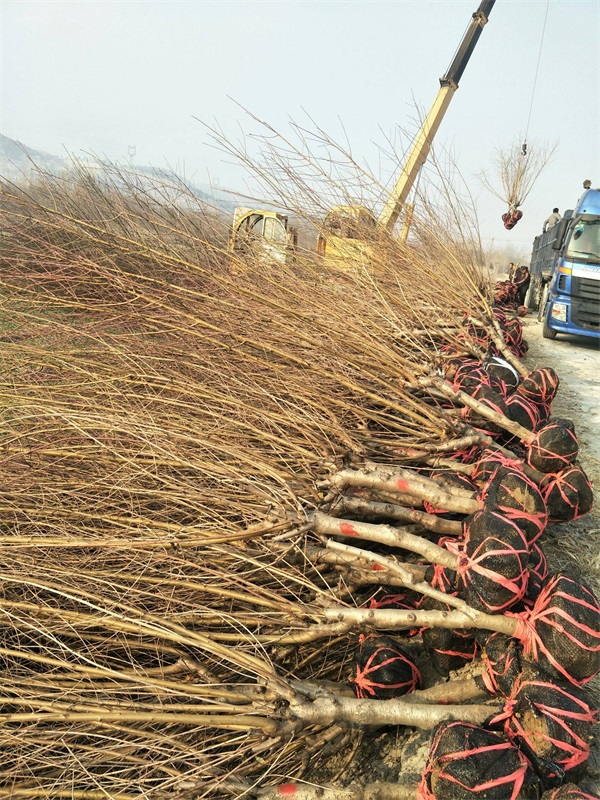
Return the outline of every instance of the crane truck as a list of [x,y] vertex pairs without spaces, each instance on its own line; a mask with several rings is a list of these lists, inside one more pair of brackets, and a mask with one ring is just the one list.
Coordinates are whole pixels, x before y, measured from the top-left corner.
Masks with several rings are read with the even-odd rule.
[[[435,99],[416,136],[408,156],[394,187],[379,217],[362,206],[336,206],[324,218],[319,234],[317,249],[330,265],[341,266],[368,254],[370,235],[377,230],[385,230],[391,234],[400,215],[404,210],[404,222],[400,239],[405,241],[408,236],[413,207],[407,200],[419,172],[428,157],[433,141],[493,7],[496,0],[483,0],[475,12],[447,71],[440,79],[440,87]],[[262,236],[254,240],[254,248],[260,243],[266,260],[282,261],[292,250],[290,240],[293,235],[288,229],[288,217],[278,213],[279,226],[264,229]],[[230,251],[240,253],[247,245],[248,238],[245,234],[244,226],[252,215],[265,218],[274,212],[246,209],[243,214],[236,211],[230,243]],[[273,258],[274,253],[278,253],[277,258]]]
[[534,240],[530,267],[531,279],[528,304],[532,308],[538,308],[538,318],[543,324],[542,334],[545,338],[554,339],[558,333],[569,333],[600,339],[600,189],[587,189],[579,199],[575,208],[567,211],[559,222]]

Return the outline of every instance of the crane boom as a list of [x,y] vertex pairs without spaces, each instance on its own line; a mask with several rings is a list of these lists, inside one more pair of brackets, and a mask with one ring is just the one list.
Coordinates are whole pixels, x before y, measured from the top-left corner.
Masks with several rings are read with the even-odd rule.
[[496,0],[483,0],[474,14],[449,68],[440,81],[440,88],[433,104],[421,126],[401,173],[379,218],[379,223],[391,233],[404,205],[420,169],[426,160],[435,136],[477,42]]

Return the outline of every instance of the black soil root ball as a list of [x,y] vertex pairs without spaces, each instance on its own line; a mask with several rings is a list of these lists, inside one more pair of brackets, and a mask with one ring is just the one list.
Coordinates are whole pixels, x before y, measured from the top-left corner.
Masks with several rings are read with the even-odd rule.
[[546,528],[548,521],[548,513],[545,500],[539,487],[520,470],[509,467],[499,466],[480,493],[486,509],[496,511],[507,519],[515,522],[530,543],[536,541]]
[[534,542],[530,547],[528,588],[524,601],[529,607],[533,606],[544,586],[548,575],[548,566],[546,557],[538,542]]
[[505,396],[512,394],[519,385],[520,377],[517,371],[505,360],[497,356],[491,356],[484,361],[484,366],[490,377],[490,382],[493,388]]
[[537,405],[517,392],[508,397],[506,401],[507,413],[508,418],[530,431],[535,431],[540,427],[541,419],[540,413]]
[[525,657],[537,664],[541,670],[577,686],[585,684],[600,672],[600,605],[592,592],[583,581],[559,573],[548,578],[531,611],[517,615],[517,627],[513,636],[522,642]]
[[504,719],[504,732],[511,742],[526,754],[544,781],[552,778],[555,764],[563,773],[573,775],[573,771],[586,762],[590,754],[590,744],[595,715],[583,693],[574,687],[555,683],[541,677],[534,680],[518,680],[507,700],[504,711],[497,719]]
[[538,778],[531,769],[525,756],[513,745],[500,735],[471,724],[458,721],[438,723],[433,731],[429,756],[418,791],[418,796],[424,800],[473,800],[477,798],[488,800],[513,800],[517,797],[521,800],[538,800],[540,787]]
[[529,465],[542,472],[555,474],[576,461],[579,447],[572,420],[557,418],[552,418],[547,424],[538,430],[532,441],[527,443],[527,461]]
[[495,632],[488,636],[482,648],[482,660],[484,667],[484,671],[479,680],[490,694],[494,696],[499,694],[505,697],[509,696],[515,683],[523,672],[522,645],[516,640],[501,633]]
[[[451,671],[457,670],[474,659],[477,649],[477,645],[473,631],[468,630],[436,628],[422,628],[421,633],[423,644],[434,667],[440,675],[447,677]],[[457,572],[438,565],[432,565],[426,570],[425,579],[432,587],[452,596],[457,596],[458,592],[456,587],[457,579]],[[420,607],[421,610],[451,610],[451,606],[428,597],[423,597]]]
[[479,459],[475,462],[471,478],[474,481],[485,484],[491,479],[499,467],[505,467],[513,470],[522,471],[520,463],[516,457],[510,458],[505,455],[501,452],[490,447],[482,447],[479,455]]
[[421,674],[408,652],[392,639],[381,635],[372,634],[368,636],[361,635],[355,653],[355,663],[354,672],[350,682],[357,698],[386,699],[402,696],[421,687]]
[[596,795],[592,795],[582,790],[576,785],[573,783],[567,783],[558,788],[549,790],[543,794],[541,800],[600,800],[600,798]]
[[540,483],[540,488],[548,510],[549,522],[554,523],[576,520],[589,512],[593,505],[593,486],[582,468],[578,464],[573,464],[555,474],[550,473],[545,476]]
[[557,373],[551,368],[546,367],[534,370],[526,377],[522,381],[519,387],[519,392],[537,404],[547,404],[552,402],[557,392],[559,385],[559,379]]
[[422,595],[409,589],[393,590],[382,588],[368,601],[367,608],[380,609],[382,608],[391,609],[416,610],[422,600]]
[[465,519],[463,549],[459,557],[458,575],[460,592],[471,606],[486,613],[503,613],[522,600],[526,594],[529,576],[529,545],[525,535],[515,522],[507,519],[500,513],[483,509]]
[[[488,386],[480,385],[479,387],[469,392],[470,395],[491,410],[503,416],[507,417],[507,411],[506,402],[503,396]],[[489,420],[477,414],[477,412],[470,408],[465,408],[464,413],[464,417],[468,422],[488,435],[497,437],[503,434],[504,430]]]

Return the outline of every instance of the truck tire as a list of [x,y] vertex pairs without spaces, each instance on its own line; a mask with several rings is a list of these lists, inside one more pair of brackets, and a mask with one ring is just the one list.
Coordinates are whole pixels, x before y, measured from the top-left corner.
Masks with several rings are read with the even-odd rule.
[[529,309],[533,310],[537,310],[539,307],[540,297],[539,299],[540,291],[540,278],[534,278],[531,283],[526,297],[525,304]]
[[550,339],[552,340],[556,338],[558,332],[548,327],[545,319],[544,319],[542,332],[543,338]]
[[541,287],[541,296],[539,301],[538,310],[538,321],[540,322],[544,321],[546,309],[548,294],[548,285],[547,283]]

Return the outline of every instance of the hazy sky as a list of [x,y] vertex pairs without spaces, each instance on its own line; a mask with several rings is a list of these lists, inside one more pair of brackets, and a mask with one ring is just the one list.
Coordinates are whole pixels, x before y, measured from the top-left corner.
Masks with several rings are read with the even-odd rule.
[[[479,0],[341,0],[213,1],[81,0],[0,0],[1,88],[0,132],[31,147],[57,154],[92,152],[125,161],[130,145],[136,148],[135,163],[177,167],[198,184],[215,178],[230,189],[243,186],[243,172],[208,145],[207,133],[194,117],[219,124],[233,136],[251,126],[230,98],[282,130],[290,118],[301,121],[305,112],[336,139],[348,137],[356,159],[374,159],[375,142],[382,146],[398,126],[406,129],[415,115],[414,101],[424,110],[429,106]],[[435,142],[451,150],[464,177],[479,201],[482,233],[500,247],[512,244],[526,252],[553,207],[571,208],[579,195],[584,177],[600,186],[600,0],[518,0],[497,0]],[[495,146],[506,146],[526,129],[546,9],[548,14],[529,129],[529,140],[558,141],[558,151],[523,206],[524,218],[511,233],[504,230],[500,218],[505,206],[482,187],[475,175],[489,165]]]

